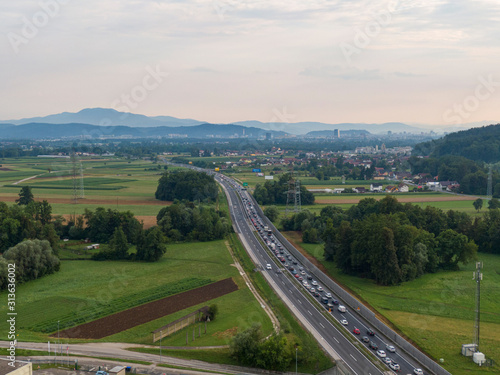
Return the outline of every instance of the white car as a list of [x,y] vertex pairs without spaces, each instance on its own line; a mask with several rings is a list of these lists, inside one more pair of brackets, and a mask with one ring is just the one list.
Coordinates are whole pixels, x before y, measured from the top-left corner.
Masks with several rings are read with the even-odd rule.
[[317,289],[318,292],[322,292],[323,290],[324,289],[320,286],[318,286]]
[[318,285],[317,281],[314,280],[310,283],[314,286],[317,286]]
[[386,350],[392,353],[395,353],[396,351],[395,347],[391,345],[387,345],[386,348]]
[[377,350],[377,355],[381,358],[385,358],[386,356],[386,355],[385,351],[381,350]]
[[383,362],[384,362],[389,365],[390,363],[391,365],[392,361],[389,357],[385,357],[384,359],[383,357]]
[[331,293],[326,293],[325,296],[327,298],[332,298],[332,297]]
[[395,362],[391,362],[389,365],[390,368],[395,371],[399,371],[400,370],[400,366],[399,364]]
[[416,367],[413,371],[415,375],[422,375],[424,374],[422,370],[423,369],[417,368]]
[[266,267],[267,270],[272,270],[272,268],[271,264],[267,264]]
[[316,291],[315,288],[313,288],[309,289],[310,292],[313,293]]
[[340,323],[343,325],[347,326],[348,325],[348,321],[346,319],[342,319],[341,321],[340,319]]

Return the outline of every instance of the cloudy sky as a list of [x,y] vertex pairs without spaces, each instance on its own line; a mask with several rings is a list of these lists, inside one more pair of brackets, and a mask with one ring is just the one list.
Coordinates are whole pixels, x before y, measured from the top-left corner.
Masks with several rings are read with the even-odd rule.
[[500,94],[500,2],[496,0],[397,0],[381,1],[359,0],[55,0],[17,0],[2,2],[0,16],[0,120],[40,116],[66,111],[75,112],[87,107],[102,107],[149,115],[165,115],[221,123],[246,120],[275,121],[370,122],[399,121],[447,126],[488,120],[499,122]]

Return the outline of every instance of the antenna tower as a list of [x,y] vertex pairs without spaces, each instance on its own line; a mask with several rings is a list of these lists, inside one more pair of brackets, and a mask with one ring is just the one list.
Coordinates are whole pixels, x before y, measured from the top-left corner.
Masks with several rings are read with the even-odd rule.
[[482,266],[482,262],[476,262],[476,271],[473,272],[473,278],[476,282],[476,307],[475,311],[474,334],[474,341],[473,341],[475,352],[479,352],[480,330],[480,284],[482,280],[483,275],[481,272]]

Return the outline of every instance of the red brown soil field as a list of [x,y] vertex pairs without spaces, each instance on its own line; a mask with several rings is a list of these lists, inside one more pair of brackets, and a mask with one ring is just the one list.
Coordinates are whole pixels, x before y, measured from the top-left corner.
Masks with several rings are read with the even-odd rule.
[[103,318],[68,329],[60,332],[61,337],[71,338],[100,339],[168,315],[238,290],[237,286],[231,277],[208,285],[142,305],[107,316]]

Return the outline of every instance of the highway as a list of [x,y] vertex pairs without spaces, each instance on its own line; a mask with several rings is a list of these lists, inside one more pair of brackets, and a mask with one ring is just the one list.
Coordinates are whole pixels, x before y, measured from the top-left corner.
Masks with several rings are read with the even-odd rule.
[[[233,180],[221,174],[189,166],[191,168],[211,174],[223,186],[228,198],[231,217],[235,230],[249,253],[253,253],[253,260],[257,259],[264,274],[271,280],[270,284],[281,296],[285,296],[291,304],[290,308],[296,313],[301,314],[319,336],[315,335],[322,345],[326,344],[333,349],[335,360],[341,359],[353,375],[369,375],[393,373],[414,374],[414,369],[423,367],[410,356],[373,329],[373,335],[368,334],[370,327],[358,313],[347,308],[341,299],[325,286],[314,280],[314,275],[308,274],[304,266],[290,254],[288,247],[292,245],[284,241],[280,242],[267,228],[266,223],[255,208],[256,203],[247,191]],[[371,344],[385,352],[386,358],[391,358],[392,364],[377,355],[377,350],[370,348]],[[324,315],[329,315],[339,322],[336,326]],[[394,353],[388,350],[387,346],[394,346]],[[355,328],[359,329],[359,334],[352,333]],[[339,307],[343,310],[341,306],[345,307],[345,312],[339,311]],[[314,294],[310,291],[314,287]],[[363,338],[369,341],[364,343]],[[271,269],[267,269],[268,263]]]

